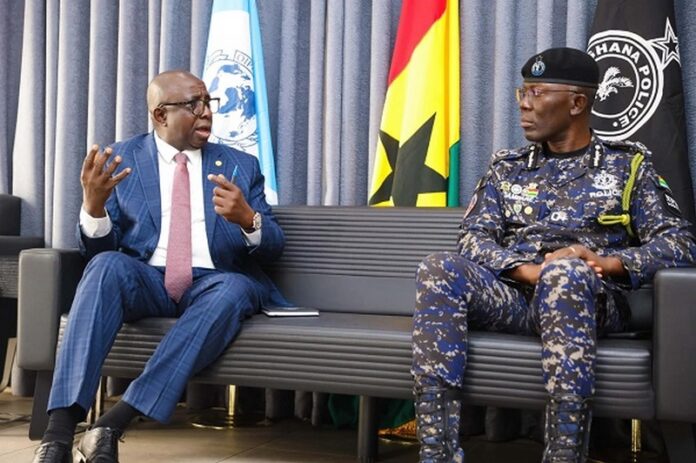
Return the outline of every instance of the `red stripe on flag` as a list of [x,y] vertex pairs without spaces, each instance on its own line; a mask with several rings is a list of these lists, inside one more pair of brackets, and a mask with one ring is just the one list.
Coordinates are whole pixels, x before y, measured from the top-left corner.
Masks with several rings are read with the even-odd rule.
[[406,66],[409,61],[414,49],[431,26],[444,14],[447,4],[447,0],[431,0],[427,1],[419,0],[404,0],[401,13],[388,81],[388,86],[393,81]]

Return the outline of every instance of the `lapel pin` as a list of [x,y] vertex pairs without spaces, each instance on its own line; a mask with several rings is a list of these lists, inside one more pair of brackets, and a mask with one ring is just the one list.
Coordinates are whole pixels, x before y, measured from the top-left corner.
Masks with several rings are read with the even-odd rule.
[[223,164],[221,160],[216,160],[215,162],[215,166],[219,167],[223,165],[221,164]]

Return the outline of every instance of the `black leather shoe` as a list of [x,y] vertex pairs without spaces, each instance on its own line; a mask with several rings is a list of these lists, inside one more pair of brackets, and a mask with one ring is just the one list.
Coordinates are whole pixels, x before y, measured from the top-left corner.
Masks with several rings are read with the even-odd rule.
[[116,429],[105,427],[98,427],[86,431],[81,441],[76,450],[77,463],[118,463],[118,442],[121,437],[121,432]]
[[54,441],[41,444],[36,450],[34,458],[31,463],[72,463],[73,461],[71,451],[72,450],[71,446],[65,443]]

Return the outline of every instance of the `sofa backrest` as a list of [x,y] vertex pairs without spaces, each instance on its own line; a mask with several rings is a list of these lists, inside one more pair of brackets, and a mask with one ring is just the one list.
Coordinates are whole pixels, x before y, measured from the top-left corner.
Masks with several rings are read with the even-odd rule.
[[[412,314],[415,296],[415,271],[420,261],[430,253],[456,249],[458,229],[464,212],[464,208],[416,208],[410,207],[386,208],[331,206],[276,206],[273,211],[286,235],[286,245],[282,258],[266,269],[283,294],[296,305],[314,307],[325,311],[382,314]],[[649,330],[652,325],[652,288],[646,288],[629,295],[632,313],[631,331]]]
[[20,234],[20,224],[21,202],[20,198],[6,194],[0,194],[0,221],[0,235],[16,236]]
[[286,235],[286,245],[281,259],[266,269],[285,297],[296,305],[316,307],[324,311],[411,315],[413,311],[415,292],[414,275],[419,262],[431,252],[456,249],[458,229],[464,210],[460,208],[384,208],[316,206],[276,206],[273,211]]

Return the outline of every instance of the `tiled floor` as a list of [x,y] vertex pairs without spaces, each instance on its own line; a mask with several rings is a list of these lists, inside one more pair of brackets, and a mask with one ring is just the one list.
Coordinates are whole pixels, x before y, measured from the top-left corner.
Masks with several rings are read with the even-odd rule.
[[[175,462],[188,463],[209,462],[250,463],[282,462],[293,463],[355,463],[356,432],[352,430],[338,430],[328,426],[318,428],[300,420],[288,419],[266,426],[245,427],[229,430],[197,429],[190,424],[190,416],[185,409],[180,408],[171,423],[165,426],[149,421],[138,421],[129,431],[120,445],[120,458],[122,462],[152,463]],[[20,416],[19,420],[9,423],[0,423],[0,463],[17,463],[30,462],[38,442],[28,440],[28,416],[31,408],[31,399],[13,397],[6,391],[0,394],[0,420]],[[542,447],[536,442],[521,439],[504,443],[490,443],[481,438],[472,438],[464,442],[468,463],[539,463]],[[380,462],[395,463],[417,462],[417,446],[380,441]],[[632,461],[620,459],[602,461]],[[659,462],[654,459],[641,461]]]

